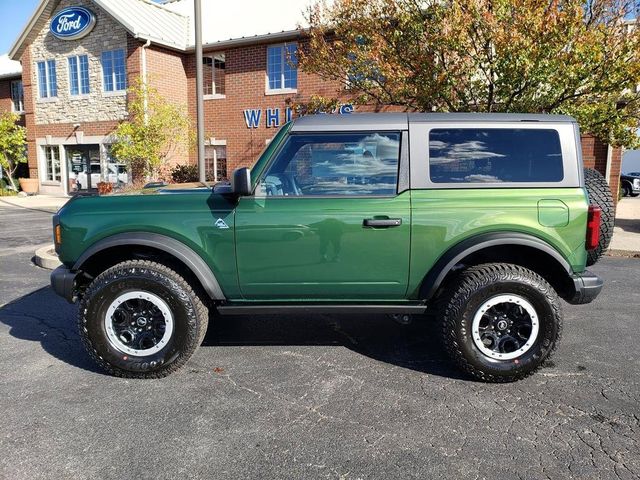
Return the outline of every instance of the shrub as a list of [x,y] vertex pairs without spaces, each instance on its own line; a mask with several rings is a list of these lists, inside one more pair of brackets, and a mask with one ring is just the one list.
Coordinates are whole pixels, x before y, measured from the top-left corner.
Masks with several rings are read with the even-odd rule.
[[14,180],[13,182],[14,186],[13,190],[9,185],[9,180],[5,177],[1,178],[0,179],[0,196],[13,196],[17,195],[18,190],[18,186],[16,181]]
[[199,180],[198,169],[197,165],[189,164],[184,164],[180,165],[176,165],[171,171],[171,177],[174,183],[183,183],[196,182]]

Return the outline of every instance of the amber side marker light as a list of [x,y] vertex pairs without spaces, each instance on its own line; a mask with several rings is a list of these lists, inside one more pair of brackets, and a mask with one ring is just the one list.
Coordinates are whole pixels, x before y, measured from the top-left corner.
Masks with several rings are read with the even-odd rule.
[[586,236],[586,250],[593,250],[598,246],[600,237],[601,211],[602,213],[601,208],[595,205],[589,205],[588,214]]
[[54,229],[54,242],[56,246],[62,245],[61,244],[61,227],[60,225],[56,225]]

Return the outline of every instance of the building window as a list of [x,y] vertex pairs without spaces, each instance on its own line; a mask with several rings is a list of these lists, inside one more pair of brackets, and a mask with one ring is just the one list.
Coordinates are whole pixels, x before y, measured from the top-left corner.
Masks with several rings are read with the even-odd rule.
[[221,97],[225,96],[225,53],[217,53],[213,55],[203,57],[204,89],[203,94],[207,96]]
[[43,99],[57,97],[57,87],[56,64],[54,59],[37,62],[38,81],[39,89],[39,97]]
[[213,145],[211,146],[205,146],[205,159],[206,177],[207,181],[219,181],[227,179],[227,166],[226,145]]
[[108,51],[102,53],[103,84],[105,92],[126,91],[126,75],[125,52],[123,48],[118,50]]
[[21,80],[15,80],[11,82],[11,94],[13,111],[19,113],[24,112],[24,99],[23,84]]
[[81,55],[79,56],[73,56],[68,58],[69,77],[70,93],[72,96],[89,94],[90,90],[89,83],[88,55]]
[[60,161],[59,146],[44,146],[43,149],[45,165],[45,181],[56,182],[60,182],[61,180]]
[[297,44],[292,44],[269,46],[267,49],[267,90],[273,92],[297,90]]

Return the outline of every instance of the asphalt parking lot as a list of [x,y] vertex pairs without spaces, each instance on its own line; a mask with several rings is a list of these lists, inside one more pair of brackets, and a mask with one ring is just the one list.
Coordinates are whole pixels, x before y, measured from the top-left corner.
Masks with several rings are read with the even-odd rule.
[[34,266],[30,260],[36,247],[50,241],[50,213],[9,207],[0,205],[0,479],[64,478],[334,478],[353,479],[364,478],[627,479],[640,478],[640,259],[606,258],[591,269],[607,280],[603,294],[589,306],[565,306],[565,334],[553,360],[535,376],[511,385],[482,384],[467,379],[450,365],[437,341],[434,326],[422,321],[403,327],[384,317],[231,317],[214,319],[203,345],[185,368],[164,380],[134,381],[109,377],[96,370],[81,347],[75,328],[76,308],[54,295],[48,286],[49,271]]

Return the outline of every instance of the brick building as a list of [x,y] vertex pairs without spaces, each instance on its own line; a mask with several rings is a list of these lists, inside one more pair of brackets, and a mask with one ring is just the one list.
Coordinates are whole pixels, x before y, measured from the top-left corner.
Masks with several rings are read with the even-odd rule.
[[[186,108],[195,121],[195,66],[192,0],[168,0],[160,4],[145,0],[42,0],[9,53],[10,60],[0,58],[0,110],[21,110],[27,128],[29,176],[40,179],[40,191],[44,193],[68,193],[94,187],[97,180],[126,181],[126,173],[110,155],[111,133],[118,123],[127,117],[127,87],[139,79],[157,88],[165,98]],[[306,42],[299,27],[305,3],[293,4],[288,0],[225,2],[203,0],[205,153],[208,177],[224,178],[238,165],[251,165],[277,128],[293,115],[288,106],[291,102],[305,102],[312,94],[334,96],[339,86],[298,70],[289,61]],[[590,137],[583,141],[585,162],[600,169],[617,189],[621,153]],[[173,162],[195,162],[195,153],[185,149],[173,158]],[[345,104],[340,112],[347,113],[353,109]]]

